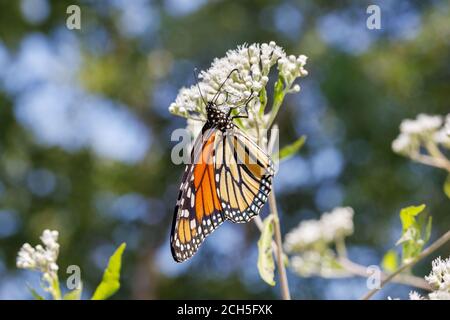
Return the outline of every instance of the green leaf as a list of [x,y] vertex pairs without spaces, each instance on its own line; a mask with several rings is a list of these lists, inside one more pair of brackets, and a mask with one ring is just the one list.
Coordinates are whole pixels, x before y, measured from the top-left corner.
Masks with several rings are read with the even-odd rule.
[[267,104],[267,92],[265,88],[265,87],[260,91],[259,96],[260,104],[259,115],[262,116],[264,115],[265,108]]
[[402,243],[402,259],[404,263],[409,262],[420,254],[425,244],[429,240],[431,233],[432,218],[425,215],[421,214],[426,206],[423,204],[419,206],[412,206],[402,209],[400,213],[400,217],[402,224],[402,237],[397,241],[397,245]]
[[35,300],[45,300],[45,298],[38,293],[37,292],[37,291],[28,284],[27,283],[27,287],[31,294]]
[[292,143],[284,147],[277,153],[273,155],[273,158],[276,159],[282,160],[286,160],[291,157],[297,152],[299,151],[304,144],[306,140],[306,136],[304,135],[302,136]]
[[408,229],[409,228],[413,225],[415,221],[415,217],[425,209],[425,204],[423,204],[419,206],[412,206],[405,208],[402,209],[400,213],[400,218],[402,223],[403,229],[404,230]]
[[120,287],[120,280],[121,260],[124,249],[125,251],[126,244],[122,243],[110,258],[108,265],[104,272],[102,281],[97,288],[93,296],[92,295],[92,300],[104,300],[108,298],[114,294]]
[[392,273],[393,272],[398,268],[398,257],[396,251],[392,250],[389,250],[384,256],[382,261],[382,265],[383,269],[387,271]]
[[274,95],[272,108],[270,114],[270,118],[269,118],[267,126],[270,127],[275,119],[282,104],[285,96],[286,92],[284,84],[284,80],[280,75],[277,81],[275,82],[274,87]]
[[262,279],[268,284],[272,286],[275,286],[274,275],[275,265],[273,257],[272,242],[274,229],[273,224],[274,217],[271,213],[264,221],[263,228],[260,238],[258,242],[258,260],[257,265],[259,273]]
[[282,76],[280,75],[276,82],[275,81],[274,88],[274,96],[275,102],[283,94],[284,90],[284,80]]
[[450,175],[448,175],[446,181],[444,182],[443,189],[444,193],[446,194],[449,199],[450,197]]
[[82,289],[82,285],[80,282],[80,287],[71,291],[70,291],[64,295],[63,300],[79,300],[81,299]]

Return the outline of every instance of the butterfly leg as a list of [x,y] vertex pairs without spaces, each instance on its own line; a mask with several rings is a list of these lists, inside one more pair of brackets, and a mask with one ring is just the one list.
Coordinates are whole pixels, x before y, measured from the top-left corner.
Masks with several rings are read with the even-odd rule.
[[[232,117],[232,119],[243,118],[247,118],[249,117],[248,110],[248,105],[255,96],[253,95],[253,91],[252,93],[249,97],[244,103],[244,107],[243,109],[247,112],[245,113],[247,114],[243,115],[238,114],[238,115]],[[237,106],[232,109],[238,108],[240,106]],[[232,110],[231,108],[229,113],[231,113],[231,109]]]

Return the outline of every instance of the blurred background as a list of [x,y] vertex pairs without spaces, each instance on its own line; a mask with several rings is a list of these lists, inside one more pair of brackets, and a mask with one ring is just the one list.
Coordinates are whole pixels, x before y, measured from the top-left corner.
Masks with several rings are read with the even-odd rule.
[[[190,261],[177,265],[172,259],[169,247],[169,232],[183,167],[171,164],[171,130],[185,126],[185,120],[169,114],[168,107],[180,88],[194,83],[193,68],[206,69],[213,59],[243,43],[275,41],[291,54],[308,56],[308,76],[300,81],[302,93],[289,96],[279,115],[281,147],[303,134],[308,136],[307,144],[298,155],[283,163],[275,179],[283,234],[304,219],[318,218],[321,213],[341,204],[355,209],[355,233],[348,241],[350,258],[364,265],[379,264],[384,252],[392,247],[402,232],[397,212],[406,205],[426,203],[433,218],[433,239],[450,228],[449,200],[442,191],[445,172],[411,162],[391,152],[391,142],[397,136],[400,120],[420,113],[445,114],[450,111],[450,10],[448,1],[339,1],[253,0],[249,1],[165,0],[126,0],[85,1],[13,0],[0,2],[0,299],[30,299],[26,284],[38,287],[39,274],[15,268],[16,255],[23,242],[37,244],[42,231],[47,228],[59,230],[61,247],[59,262],[61,280],[65,281],[67,265],[80,265],[85,289],[84,297],[88,298],[101,278],[109,256],[121,242],[127,242],[122,271],[122,287],[115,298],[132,299],[181,298],[279,298],[279,288],[266,285],[259,277],[256,265],[258,231],[254,224],[238,225],[226,223],[214,233]],[[316,278],[301,279],[288,270],[292,296],[297,299],[355,299],[367,291],[365,279],[357,278],[335,280]],[[381,9],[381,30],[369,30],[366,26],[368,4],[378,4]],[[66,9],[72,3],[81,7],[81,30],[68,30]],[[411,288],[391,284],[375,297],[406,296]],[[431,256],[414,269],[421,277],[430,271]],[[435,254],[448,256],[450,249],[448,245]]]

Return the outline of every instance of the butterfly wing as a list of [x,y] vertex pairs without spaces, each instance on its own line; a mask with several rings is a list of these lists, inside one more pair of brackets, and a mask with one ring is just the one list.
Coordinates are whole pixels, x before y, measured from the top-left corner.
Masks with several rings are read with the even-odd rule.
[[171,238],[171,249],[173,257],[177,262],[181,262],[191,257],[197,250],[206,237],[225,220],[222,210],[221,204],[218,197],[216,182],[214,176],[214,148],[218,132],[221,132],[215,128],[207,128],[205,126],[195,143],[191,155],[191,162],[187,165],[184,173],[176,206],[172,225]]
[[215,178],[218,189],[219,198],[226,218],[234,222],[240,223],[249,221],[253,217],[258,215],[268,196],[271,190],[272,178],[274,173],[273,164],[270,158],[259,146],[237,127],[223,133],[219,133],[216,139],[215,154]]

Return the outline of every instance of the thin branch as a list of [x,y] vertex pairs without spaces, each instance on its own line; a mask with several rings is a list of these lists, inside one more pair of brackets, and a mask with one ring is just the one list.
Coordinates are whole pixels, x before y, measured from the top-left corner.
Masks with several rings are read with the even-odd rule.
[[282,93],[280,93],[281,97],[280,95],[279,100],[274,100],[272,107],[272,108],[269,119],[268,119],[266,127],[269,128],[271,127],[274,122],[278,112],[282,104],[287,91],[286,89],[283,89]]
[[[283,249],[279,250],[279,246],[278,246],[276,241],[272,239],[272,249],[274,253],[277,263],[278,268],[279,270],[283,269],[284,271],[284,276],[281,275],[281,271],[279,271],[280,273],[280,281],[282,289],[282,292],[283,299],[289,300],[291,299],[286,274],[284,263],[284,256],[285,256],[282,250]],[[253,220],[255,224],[261,233],[263,230],[263,222],[260,216],[256,216]],[[286,280],[285,281],[285,285],[283,285],[283,276]],[[281,269],[279,263],[279,262],[281,259],[282,265]],[[276,231],[276,227],[275,225],[275,229]],[[287,289],[283,289],[284,287]],[[280,254],[281,251],[281,256]]]
[[[431,291],[430,285],[422,278],[411,275],[403,274],[405,275],[401,274],[391,280],[394,282],[419,288],[424,290]],[[338,261],[342,267],[353,275],[362,277],[366,278],[370,276],[367,272],[367,267],[356,263],[346,258],[343,257],[338,259]],[[381,272],[381,279],[383,280],[387,278],[388,274]]]
[[336,250],[338,254],[339,257],[346,258],[347,256],[347,251],[344,239],[345,238],[341,237],[336,241]]
[[[281,289],[282,298],[285,300],[291,300],[287,277],[284,262],[284,255],[282,245],[281,231],[280,227],[279,218],[276,202],[274,187],[272,184],[272,189],[269,195],[269,200],[270,212],[274,217],[275,245],[272,240],[272,248],[273,246],[277,264]],[[268,154],[272,154],[272,150],[268,150],[267,142],[261,139],[261,132],[259,129],[257,132],[257,142]],[[259,216],[254,220],[261,232],[262,229],[262,222]],[[281,106],[283,98],[279,102]],[[266,127],[269,128],[270,126]]]
[[417,153],[410,155],[410,156],[412,160],[426,165],[446,170],[446,171],[450,172],[450,161],[446,158],[436,158],[428,155]]
[[425,146],[429,154],[433,157],[445,160],[448,162],[448,160],[445,156],[441,151],[436,143],[432,140],[428,140]]
[[383,280],[381,282],[379,288],[373,289],[364,295],[361,299],[364,300],[368,300],[385,285],[402,272],[413,266],[422,259],[432,253],[440,247],[450,240],[450,230],[442,236],[432,244],[424,250],[416,257],[409,262],[402,265],[395,271],[389,275]]
[[291,299],[285,267],[283,259],[282,241],[281,234],[279,218],[276,203],[275,193],[272,185],[272,190],[269,195],[269,202],[271,214],[274,216],[274,220],[275,240],[279,255],[276,256],[280,282],[281,287],[282,297],[285,300],[289,300]]

